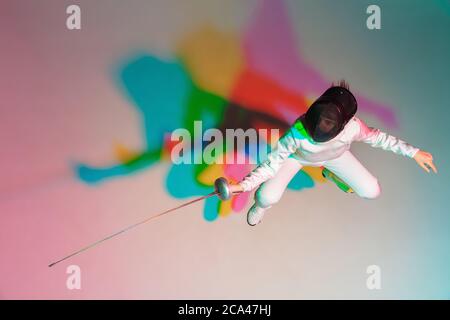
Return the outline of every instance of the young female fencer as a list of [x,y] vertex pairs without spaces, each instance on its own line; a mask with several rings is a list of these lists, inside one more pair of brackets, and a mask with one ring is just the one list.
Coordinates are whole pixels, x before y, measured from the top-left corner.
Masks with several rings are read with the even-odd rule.
[[380,194],[380,186],[377,179],[367,170],[349,150],[352,142],[358,141],[414,159],[424,170],[437,172],[432,155],[380,130],[369,127],[361,120],[355,116],[357,109],[357,102],[348,85],[345,81],[340,81],[338,85],[333,85],[322,94],[311,106],[306,113],[299,117],[291,127],[279,140],[275,149],[268,155],[267,160],[259,165],[239,183],[231,185],[231,192],[236,193],[252,191],[259,186],[255,194],[255,202],[247,214],[247,221],[249,225],[254,226],[261,222],[265,212],[273,205],[278,202],[290,181],[303,166],[314,166],[323,167],[321,175],[335,183],[344,191],[350,193],[355,193],[359,196],[368,199],[376,199]]

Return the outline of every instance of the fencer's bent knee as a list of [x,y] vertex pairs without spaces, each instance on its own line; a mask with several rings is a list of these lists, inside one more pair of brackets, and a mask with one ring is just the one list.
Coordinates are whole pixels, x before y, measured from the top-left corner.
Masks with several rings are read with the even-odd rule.
[[255,196],[255,200],[258,205],[263,208],[269,207],[277,203],[280,199],[282,195],[282,194],[269,188],[264,188],[264,184],[256,191]]
[[373,179],[374,180],[366,184],[365,188],[358,193],[359,196],[364,198],[367,199],[375,199],[379,197],[381,193],[381,188],[379,183],[377,179]]

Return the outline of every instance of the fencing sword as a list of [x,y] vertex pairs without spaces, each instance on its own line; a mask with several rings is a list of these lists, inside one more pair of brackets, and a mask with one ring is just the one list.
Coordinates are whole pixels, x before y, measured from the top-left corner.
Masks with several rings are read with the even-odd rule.
[[79,254],[92,248],[106,241],[130,230],[138,226],[146,223],[156,218],[192,204],[206,199],[216,195],[222,200],[229,200],[233,194],[231,190],[229,182],[224,178],[222,177],[215,180],[214,185],[214,191],[208,194],[182,204],[178,206],[164,211],[156,215],[150,217],[144,220],[131,225],[112,234],[102,239],[88,245],[48,265],[49,268],[74,256]]

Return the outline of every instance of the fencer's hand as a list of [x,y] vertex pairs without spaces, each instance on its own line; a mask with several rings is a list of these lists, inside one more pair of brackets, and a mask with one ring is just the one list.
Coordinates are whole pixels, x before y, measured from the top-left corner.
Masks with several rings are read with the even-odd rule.
[[437,170],[433,162],[433,158],[432,154],[429,153],[421,150],[419,150],[414,157],[415,160],[418,164],[420,166],[426,171],[429,173],[430,172],[430,168],[437,174]]
[[244,191],[241,185],[237,184],[231,184],[230,187],[231,192],[234,194],[236,194],[244,192]]

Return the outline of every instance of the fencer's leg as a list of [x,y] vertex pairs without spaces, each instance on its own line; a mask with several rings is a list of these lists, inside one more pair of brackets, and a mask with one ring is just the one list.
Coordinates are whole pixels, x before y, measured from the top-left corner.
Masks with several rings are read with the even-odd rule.
[[376,199],[381,193],[381,188],[376,177],[373,176],[359,161],[350,151],[347,151],[338,158],[328,161],[324,165],[325,167],[336,175],[346,184],[359,196],[368,199]]
[[262,221],[262,219],[266,211],[273,205],[279,201],[287,186],[292,179],[303,166],[294,158],[287,158],[274,177],[262,184],[255,193],[255,203],[250,209],[247,214],[247,221],[249,225],[254,226]]

